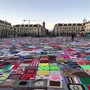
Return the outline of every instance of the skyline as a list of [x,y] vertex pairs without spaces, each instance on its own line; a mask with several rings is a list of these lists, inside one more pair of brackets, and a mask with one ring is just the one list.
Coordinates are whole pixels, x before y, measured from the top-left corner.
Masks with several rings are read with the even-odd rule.
[[36,23],[42,24],[42,23],[44,20],[46,24],[46,28],[52,30],[50,29],[54,29],[53,28],[56,23],[82,23],[84,18],[87,18],[85,19],[90,20],[90,11],[89,13],[90,7],[90,0],[66,0],[68,1],[64,0],[37,0],[39,1],[35,0],[0,0],[0,19],[2,20],[6,20],[11,23],[12,23],[12,25],[16,24],[29,23],[27,22],[23,22],[24,19],[28,20],[32,20],[29,22],[32,24],[38,24]]

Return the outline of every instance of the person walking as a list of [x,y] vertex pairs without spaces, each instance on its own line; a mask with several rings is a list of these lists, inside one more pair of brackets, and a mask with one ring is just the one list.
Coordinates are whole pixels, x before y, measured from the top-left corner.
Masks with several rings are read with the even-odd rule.
[[75,33],[72,33],[71,38],[72,42],[73,42],[75,37]]

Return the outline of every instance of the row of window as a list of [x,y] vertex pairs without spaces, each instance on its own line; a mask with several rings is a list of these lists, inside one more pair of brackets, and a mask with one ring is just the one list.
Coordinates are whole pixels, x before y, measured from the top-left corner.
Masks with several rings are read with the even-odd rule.
[[16,32],[41,32],[41,30],[28,30],[30,31],[26,30],[13,30]]
[[31,25],[29,25],[25,24],[27,25],[22,24],[24,25],[14,25],[14,27],[39,27],[42,26],[38,24],[34,25],[29,24]]
[[56,24],[56,26],[81,26],[84,25],[80,23],[74,24],[76,23],[72,24],[71,23],[69,24],[65,24],[59,23],[61,24]]
[[12,35],[18,36],[25,35],[42,35],[42,33],[12,33]]
[[[70,33],[55,33],[55,35],[57,34],[61,35],[59,34],[72,34]],[[74,34],[78,34],[80,33],[76,33]]]
[[74,28],[68,27],[63,27],[57,28],[59,27],[56,28],[57,30],[62,29],[76,29],[80,30],[81,29],[85,29],[82,27],[72,27]]
[[12,26],[8,24],[0,24],[0,26],[6,25],[7,26]]
[[[55,32],[72,32],[73,30],[55,30]],[[80,32],[82,30],[74,30],[76,32]]]
[[34,32],[39,33],[37,32],[41,33],[41,30],[36,30],[38,31],[35,30],[31,31],[23,30],[19,30],[15,31],[15,30],[12,32],[23,33],[36,33]]
[[85,30],[88,32],[90,32],[90,30]]
[[40,28],[14,28],[14,30],[40,30]]

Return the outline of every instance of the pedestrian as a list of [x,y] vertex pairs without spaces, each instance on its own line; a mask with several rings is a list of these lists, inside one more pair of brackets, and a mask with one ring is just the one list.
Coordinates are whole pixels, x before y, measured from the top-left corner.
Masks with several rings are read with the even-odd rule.
[[72,42],[73,42],[75,37],[75,33],[72,33],[71,38]]

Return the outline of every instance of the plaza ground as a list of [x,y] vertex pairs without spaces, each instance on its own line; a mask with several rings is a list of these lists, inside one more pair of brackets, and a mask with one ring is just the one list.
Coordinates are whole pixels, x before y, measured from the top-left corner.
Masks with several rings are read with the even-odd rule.
[[47,37],[43,38],[21,37],[23,38],[20,37],[16,38],[8,38],[0,39],[0,90],[33,90],[38,89],[38,90],[42,89],[47,90],[90,90],[90,41],[89,37],[75,37],[73,42],[71,41],[71,37]]

